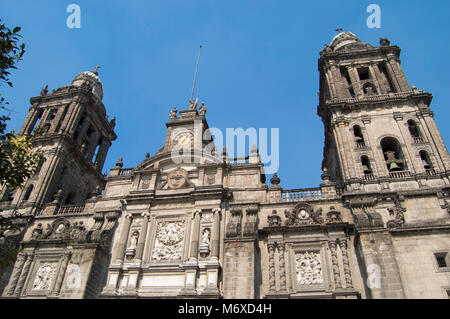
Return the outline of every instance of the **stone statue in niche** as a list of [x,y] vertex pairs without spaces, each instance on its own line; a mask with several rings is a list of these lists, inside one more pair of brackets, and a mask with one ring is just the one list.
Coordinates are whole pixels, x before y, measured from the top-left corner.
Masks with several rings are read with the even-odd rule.
[[207,256],[209,252],[210,240],[211,232],[210,228],[204,228],[202,234],[201,243],[199,251],[203,258]]
[[125,253],[127,260],[130,260],[134,258],[138,241],[139,233],[138,231],[134,231],[132,234],[129,247],[126,249],[126,253]]
[[33,290],[46,290],[50,289],[51,282],[54,276],[56,271],[56,267],[55,264],[53,264],[45,263],[39,267],[38,271],[37,271],[35,279],[33,283]]
[[305,251],[303,252],[296,253],[296,268],[297,280],[299,285],[315,285],[323,283],[322,271],[320,259],[320,253],[317,251]]

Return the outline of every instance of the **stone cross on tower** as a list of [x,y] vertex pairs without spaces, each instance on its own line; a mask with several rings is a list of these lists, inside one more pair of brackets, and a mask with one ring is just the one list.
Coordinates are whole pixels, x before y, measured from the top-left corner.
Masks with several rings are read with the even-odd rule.
[[94,70],[92,72],[97,75],[98,75],[98,69],[102,67],[98,65],[96,66],[95,66]]
[[336,32],[340,33],[344,30],[343,29],[339,27],[334,31],[338,31]]

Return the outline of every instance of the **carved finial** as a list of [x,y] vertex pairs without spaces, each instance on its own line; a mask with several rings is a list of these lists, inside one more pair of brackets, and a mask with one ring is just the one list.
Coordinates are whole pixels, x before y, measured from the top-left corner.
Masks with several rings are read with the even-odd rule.
[[48,85],[47,85],[41,90],[40,95],[43,96],[44,96],[48,94]]
[[272,178],[270,179],[270,183],[271,182],[273,186],[270,188],[280,188],[279,184],[281,180],[280,179],[277,175],[277,173],[274,173]]
[[109,122],[111,123],[109,123],[113,130],[115,128],[116,124],[116,119],[114,116],[113,119]]
[[97,75],[98,75],[98,69],[101,68],[98,64],[97,66],[95,66],[94,70],[91,72],[93,73]]
[[54,203],[60,203],[61,199],[62,201],[63,193],[62,195],[63,191],[62,188],[60,188],[55,192],[54,197]]
[[327,169],[325,166],[323,169],[323,174],[321,176],[322,180],[326,183],[324,184],[328,184],[329,183],[331,178],[327,171]]
[[380,38],[380,46],[390,46],[390,40],[389,42],[388,38]]
[[205,106],[205,104],[206,103],[202,102],[199,108],[199,114],[201,115],[205,115],[207,110]]
[[258,149],[256,143],[253,143],[251,150],[251,154],[258,154]]
[[173,120],[177,119],[177,113],[178,111],[176,107],[174,106],[172,110],[171,110],[169,115],[171,120]]
[[342,28],[338,27],[335,31],[339,33],[340,33],[344,30]]
[[150,153],[147,153],[146,156],[147,161],[150,157]]
[[123,158],[124,157],[120,156],[118,161],[116,163],[116,168],[122,168],[123,166]]

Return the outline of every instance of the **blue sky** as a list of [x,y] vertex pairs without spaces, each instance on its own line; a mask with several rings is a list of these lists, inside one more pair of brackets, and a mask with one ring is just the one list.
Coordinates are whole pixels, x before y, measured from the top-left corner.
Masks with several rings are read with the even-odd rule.
[[[282,188],[316,187],[320,182],[324,136],[322,123],[316,112],[318,101],[319,74],[317,68],[318,53],[335,35],[337,26],[354,33],[363,41],[377,46],[380,37],[388,37],[393,45],[400,45],[402,65],[410,83],[433,94],[432,110],[446,145],[450,142],[449,107],[450,70],[449,21],[450,3],[446,1],[314,1],[234,0],[224,1],[202,0],[177,1],[61,0],[1,0],[0,17],[8,26],[21,26],[27,51],[17,71],[12,72],[13,89],[0,88],[14,110],[9,128],[19,128],[27,115],[30,97],[38,95],[41,88],[48,84],[50,90],[69,84],[77,74],[101,64],[100,75],[104,88],[104,102],[109,116],[117,118],[117,139],[110,148],[104,170],[110,170],[120,155],[124,156],[124,167],[133,167],[140,163],[148,151],[152,156],[163,145],[169,112],[173,105],[185,110],[190,96],[195,62],[199,44],[203,45],[196,96],[206,103],[208,124],[223,130],[227,128],[280,128],[280,175]],[[381,8],[381,29],[370,29],[366,26],[367,6],[376,2]],[[74,2],[81,7],[81,29],[68,29],[66,7]]]

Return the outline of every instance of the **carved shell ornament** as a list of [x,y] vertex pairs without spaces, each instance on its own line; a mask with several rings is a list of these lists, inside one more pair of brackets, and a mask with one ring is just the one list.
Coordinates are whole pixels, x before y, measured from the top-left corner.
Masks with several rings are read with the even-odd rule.
[[187,181],[188,173],[186,170],[179,168],[180,169],[176,169],[169,173],[168,178],[168,185],[170,189],[177,189],[181,188],[185,185]]

